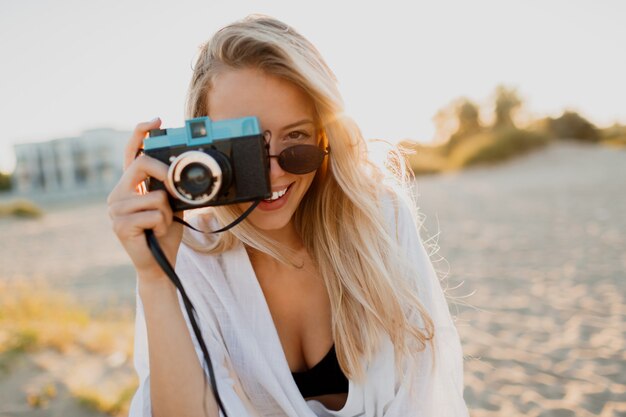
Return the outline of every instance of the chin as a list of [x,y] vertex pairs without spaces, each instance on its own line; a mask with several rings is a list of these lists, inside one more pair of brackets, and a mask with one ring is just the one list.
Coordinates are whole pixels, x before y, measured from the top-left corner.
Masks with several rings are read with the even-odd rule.
[[281,230],[285,228],[291,223],[292,217],[286,218],[282,216],[270,215],[263,213],[254,213],[254,212],[249,215],[247,219],[249,223],[257,229],[261,231],[277,231]]

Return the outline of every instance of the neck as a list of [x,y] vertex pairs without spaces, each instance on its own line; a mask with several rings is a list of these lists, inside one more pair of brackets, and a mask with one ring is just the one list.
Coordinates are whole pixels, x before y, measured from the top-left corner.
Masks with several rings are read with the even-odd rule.
[[282,244],[295,251],[300,251],[303,247],[303,243],[301,238],[297,232],[293,221],[291,221],[281,229],[271,230],[265,230],[262,232],[265,236],[278,242]]
[[[280,243],[293,252],[288,255],[288,258],[295,256],[294,261],[298,264],[302,264],[303,259],[300,258],[306,258],[306,251],[303,243],[292,222],[281,229],[261,231],[265,236]],[[253,263],[261,261],[272,264],[279,267],[282,263],[270,256],[251,247],[246,246],[246,249]]]

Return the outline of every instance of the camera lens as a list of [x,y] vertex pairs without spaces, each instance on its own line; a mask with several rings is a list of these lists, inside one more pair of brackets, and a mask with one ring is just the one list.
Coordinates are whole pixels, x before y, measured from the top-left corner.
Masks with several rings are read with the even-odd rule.
[[190,194],[195,197],[209,192],[214,181],[212,172],[210,171],[209,167],[200,163],[191,163],[182,170],[179,186],[186,190]]
[[226,187],[229,186],[230,177],[226,169],[226,179],[222,167],[228,168],[228,162],[224,156],[218,152],[213,153],[212,151],[203,152],[194,150],[185,152],[177,156],[172,162],[168,171],[168,175],[166,180],[173,195],[180,200],[192,206],[203,206],[212,201],[217,196],[227,180]]

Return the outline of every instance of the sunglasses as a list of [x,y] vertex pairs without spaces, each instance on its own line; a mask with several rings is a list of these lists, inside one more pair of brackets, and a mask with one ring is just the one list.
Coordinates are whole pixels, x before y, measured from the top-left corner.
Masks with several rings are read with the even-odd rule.
[[325,156],[329,154],[329,147],[324,150],[315,145],[297,145],[286,148],[277,155],[269,155],[269,146],[268,149],[268,158],[276,158],[280,167],[287,172],[298,175],[306,174],[317,170],[321,165]]

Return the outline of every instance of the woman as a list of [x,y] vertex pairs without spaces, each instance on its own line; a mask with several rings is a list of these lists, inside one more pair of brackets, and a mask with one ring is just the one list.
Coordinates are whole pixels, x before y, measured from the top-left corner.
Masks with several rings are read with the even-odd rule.
[[[176,290],[154,260],[145,243],[144,229],[153,229],[193,302],[215,369],[219,394],[229,416],[464,416],[468,414],[462,396],[462,352],[438,279],[418,234],[414,213],[400,188],[384,185],[382,173],[368,162],[364,141],[357,127],[344,114],[335,78],[315,48],[293,29],[273,18],[254,16],[221,29],[202,49],[194,69],[188,97],[188,117],[209,116],[213,121],[255,115],[263,128],[271,156],[297,144],[315,145],[330,152],[312,172],[293,174],[272,156],[270,170],[273,197],[263,202],[238,226],[214,238],[185,230],[175,222],[165,192],[136,193],[137,185],[148,176],[164,180],[168,166],[145,155],[132,160],[147,132],[160,126],[159,119],[138,125],[127,147],[127,169],[108,199],[114,230],[134,263],[139,281],[135,357],[140,384],[131,406],[131,416],[219,415],[198,359],[203,357],[190,333]],[[193,220],[196,226],[209,231],[230,223],[249,207],[249,203],[206,209]]]

